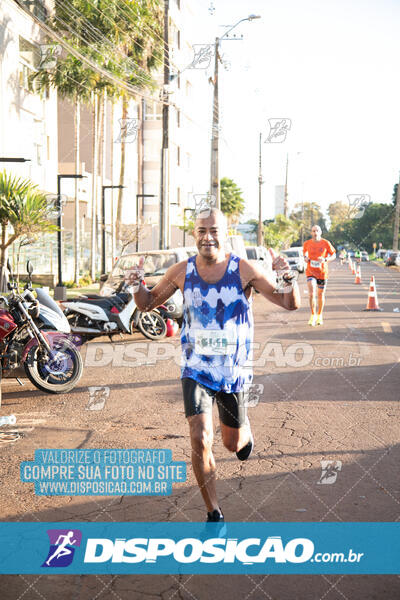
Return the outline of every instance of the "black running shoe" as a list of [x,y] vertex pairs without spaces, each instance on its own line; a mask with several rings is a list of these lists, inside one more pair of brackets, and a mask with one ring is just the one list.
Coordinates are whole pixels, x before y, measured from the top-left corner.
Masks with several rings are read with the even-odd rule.
[[236,453],[237,458],[241,461],[243,461],[247,460],[250,456],[253,450],[254,444],[254,440],[250,427],[250,423],[247,417],[246,418],[246,423],[248,427],[250,438],[248,443]]
[[207,514],[207,521],[205,522],[213,522],[211,523],[219,522],[223,522],[224,520],[224,515],[217,509],[213,510],[215,511],[209,512]]
[[226,537],[227,531],[227,527],[224,518],[224,516],[220,510],[216,509],[213,511],[207,513],[207,520],[204,526],[204,529],[202,533],[202,539],[217,538],[222,538]]

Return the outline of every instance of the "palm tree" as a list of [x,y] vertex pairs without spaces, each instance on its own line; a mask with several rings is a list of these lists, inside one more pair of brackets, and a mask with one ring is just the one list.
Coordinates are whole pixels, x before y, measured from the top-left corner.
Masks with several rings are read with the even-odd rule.
[[[24,237],[33,241],[39,233],[57,231],[57,226],[52,222],[53,210],[49,205],[45,194],[39,191],[37,186],[29,180],[16,177],[3,171],[0,175],[0,217],[1,231],[0,254],[0,290],[4,293],[7,289],[8,275],[5,268],[8,247],[18,239]],[[13,230],[10,234],[10,225]]]
[[[162,42],[162,0],[106,0],[96,3],[79,0],[71,0],[67,3],[57,3],[54,12],[48,21],[49,26],[56,30],[76,49],[111,74],[139,89],[155,89],[155,84],[149,72],[161,60]],[[94,118],[96,124],[93,128],[93,159],[91,270],[92,279],[95,275],[97,226],[96,228],[96,205],[100,190],[96,183],[103,147],[99,141],[101,112],[99,100],[105,94],[112,101],[118,98],[123,98],[123,114],[127,117],[129,101],[133,96],[123,88],[84,64],[72,55],[68,54],[58,59],[55,70],[49,72],[42,68],[34,77],[40,87],[55,86],[62,97],[70,98],[75,103],[75,157],[76,171],[79,167],[79,114],[80,102],[92,102],[96,114]],[[79,203],[75,197],[75,280],[79,279]],[[121,142],[121,165],[119,185],[124,185],[125,171],[125,140]],[[123,195],[121,189],[118,198],[116,226],[118,231],[121,220]]]

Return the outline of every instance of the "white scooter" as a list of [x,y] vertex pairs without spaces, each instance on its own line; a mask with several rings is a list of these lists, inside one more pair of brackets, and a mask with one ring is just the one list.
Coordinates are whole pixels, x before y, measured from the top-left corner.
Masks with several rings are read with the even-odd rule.
[[66,300],[61,303],[65,314],[70,324],[72,332],[79,335],[86,341],[102,335],[108,335],[112,341],[112,335],[125,333],[132,334],[137,328],[146,337],[153,340],[165,337],[167,330],[166,320],[159,308],[148,312],[140,312],[135,304],[132,287],[122,282],[118,290],[110,296],[92,295],[83,295],[76,298]]

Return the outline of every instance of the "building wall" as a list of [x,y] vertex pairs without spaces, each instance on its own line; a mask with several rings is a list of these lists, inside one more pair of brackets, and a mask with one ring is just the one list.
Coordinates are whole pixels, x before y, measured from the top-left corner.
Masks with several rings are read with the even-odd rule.
[[285,186],[283,185],[277,185],[279,186],[275,186],[275,205],[274,216],[277,216],[279,214],[283,214],[284,212],[284,196]]
[[21,163],[4,163],[0,166],[23,177],[29,177],[43,191],[56,194],[57,184],[57,99],[56,92],[50,88],[48,94],[33,93],[27,90],[27,76],[40,62],[40,45],[46,42],[38,25],[12,0],[3,0],[0,4],[0,156],[29,158],[31,162]]

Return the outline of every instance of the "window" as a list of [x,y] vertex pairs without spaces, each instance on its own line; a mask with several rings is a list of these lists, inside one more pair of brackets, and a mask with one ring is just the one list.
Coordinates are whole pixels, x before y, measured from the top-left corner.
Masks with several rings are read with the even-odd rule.
[[42,0],[21,0],[21,3],[33,14],[39,19],[44,22],[47,18],[48,12],[45,6],[45,2]]
[[19,36],[19,82],[22,88],[30,92],[29,83],[29,77],[38,70],[40,62],[40,49],[23,38]]
[[145,100],[144,107],[144,118],[149,121],[160,120],[162,119],[162,105],[160,102]]
[[190,82],[188,81],[186,81],[186,95],[189,96],[191,95],[192,86]]

